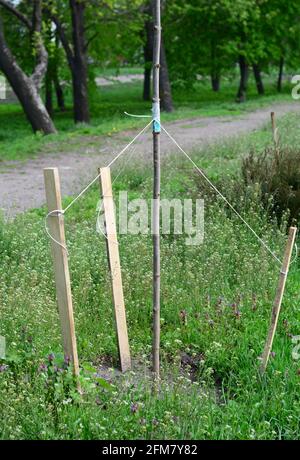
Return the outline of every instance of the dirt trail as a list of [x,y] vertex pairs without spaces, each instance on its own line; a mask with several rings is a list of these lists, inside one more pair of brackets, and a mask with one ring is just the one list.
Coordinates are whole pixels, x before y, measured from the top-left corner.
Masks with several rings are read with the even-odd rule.
[[[126,131],[110,137],[86,137],[74,140],[61,152],[43,154],[38,158],[29,160],[25,162],[1,162],[0,185],[0,207],[7,217],[12,217],[18,213],[28,209],[41,206],[45,201],[43,177],[43,168],[55,166],[59,168],[61,178],[63,195],[70,195],[77,192],[96,175],[98,166],[105,166],[129,141],[138,131]],[[270,111],[275,111],[277,116],[281,116],[289,112],[300,112],[298,104],[292,103],[288,104],[278,104],[239,116],[212,117],[178,121],[170,123],[166,123],[166,127],[170,132],[180,143],[185,150],[189,151],[202,148],[207,144],[261,128],[265,124],[269,122]],[[150,130],[136,146],[133,158],[140,158],[144,161],[151,161],[152,138]],[[162,154],[171,154],[177,151],[176,147],[172,145],[166,135],[162,135]]]

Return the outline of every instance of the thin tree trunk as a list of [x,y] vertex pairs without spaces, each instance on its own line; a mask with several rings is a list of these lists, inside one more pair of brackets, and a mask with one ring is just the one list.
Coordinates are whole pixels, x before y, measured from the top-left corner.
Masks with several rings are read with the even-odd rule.
[[151,99],[151,68],[148,68],[145,64],[144,75],[143,94],[143,100],[146,101],[150,101]]
[[282,91],[282,81],[283,73],[284,63],[284,59],[282,56],[280,59],[279,66],[279,70],[277,84],[277,91],[280,92]]
[[245,57],[242,55],[240,55],[239,58],[240,76],[240,80],[238,92],[236,98],[237,102],[243,102],[246,100],[246,96],[248,77],[248,65],[247,65]]
[[153,39],[153,23],[148,20],[145,23],[146,42],[144,46],[144,59],[145,63],[144,74],[143,97],[143,100],[147,101],[151,99],[151,73],[152,69]]
[[160,92],[161,106],[162,110],[168,112],[172,112],[174,108],[172,98],[171,91],[171,87],[170,83],[167,63],[165,49],[163,39],[161,39],[160,62],[160,77],[159,82]]
[[211,81],[212,89],[214,92],[218,92],[220,89],[220,75],[216,74],[212,74],[211,77]]
[[5,40],[1,20],[0,21],[0,67],[10,84],[18,98],[23,108],[27,118],[31,125],[34,131],[40,131],[46,134],[55,133],[56,131],[53,123],[48,113],[38,92],[38,90],[33,79],[27,76],[18,65],[15,58],[8,47]]
[[88,98],[88,78],[87,59],[85,35],[84,20],[84,14],[85,6],[84,2],[77,0],[70,0],[72,21],[74,54],[71,67],[74,99],[74,116],[75,122],[83,122],[88,123],[90,120]]
[[55,46],[56,48],[54,64],[53,69],[53,81],[56,95],[57,105],[60,111],[63,112],[66,110],[65,103],[64,93],[59,78],[59,71],[58,73],[60,61],[59,56],[59,36],[57,31],[56,29],[55,38]]
[[52,87],[53,89],[52,80],[51,70],[49,66],[46,74],[45,85],[45,103],[47,111],[50,117],[52,117],[53,113],[53,94]]
[[[160,61],[159,84],[161,107],[161,109],[167,112],[172,112],[174,108],[173,105],[170,81],[166,56],[163,40],[162,33],[161,36]],[[145,60],[144,85],[143,96],[144,100],[148,100],[150,97],[151,90],[150,92],[151,71],[149,65],[153,58],[154,38],[153,30],[154,26],[153,19],[149,19],[145,24],[146,36],[146,42],[144,50]],[[154,0],[150,0],[149,7],[150,5],[149,11],[151,14],[152,5]]]
[[59,108],[63,113],[66,109],[65,104],[65,100],[63,90],[58,77],[57,72],[55,72],[54,77],[54,84],[56,95],[58,109]]
[[256,83],[257,90],[259,95],[263,95],[264,93],[264,88],[263,81],[262,81],[260,68],[258,64],[253,64],[253,71]]
[[214,39],[212,39],[211,42],[211,80],[212,90],[216,92],[218,92],[220,88],[220,74],[218,66],[218,60],[216,54],[216,44]]
[[[152,356],[152,367],[154,379],[157,381],[160,376],[160,125],[154,120],[153,127],[153,152],[154,172],[153,195],[153,333]],[[161,29],[160,6],[160,0],[152,0],[154,23],[154,36],[153,59],[153,113],[155,117],[159,117],[160,97],[159,93],[160,69]]]

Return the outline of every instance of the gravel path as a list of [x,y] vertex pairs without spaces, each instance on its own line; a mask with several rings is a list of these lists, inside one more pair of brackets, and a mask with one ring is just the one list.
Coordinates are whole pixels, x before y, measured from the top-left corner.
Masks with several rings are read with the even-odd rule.
[[[126,131],[110,137],[84,137],[80,139],[75,139],[63,148],[63,152],[49,153],[43,154],[38,158],[29,160],[25,162],[1,162],[0,185],[0,206],[6,217],[12,217],[18,213],[28,209],[41,206],[45,201],[43,177],[43,168],[55,166],[59,168],[61,178],[63,195],[70,195],[76,193],[96,175],[98,166],[105,166],[129,141],[138,131]],[[300,108],[296,102],[288,104],[278,104],[237,117],[212,117],[178,121],[166,124],[166,127],[170,132],[180,143],[185,150],[190,151],[196,148],[202,148],[207,144],[261,128],[264,124],[269,123],[270,111],[275,111],[277,116],[281,116],[289,112],[300,112]],[[150,129],[137,145],[134,154],[135,158],[141,158],[145,161],[151,161],[152,138]],[[166,136],[162,134],[162,154],[171,154],[177,151],[176,147],[172,145]],[[54,146],[53,151],[58,150]],[[125,152],[124,161],[127,157]]]

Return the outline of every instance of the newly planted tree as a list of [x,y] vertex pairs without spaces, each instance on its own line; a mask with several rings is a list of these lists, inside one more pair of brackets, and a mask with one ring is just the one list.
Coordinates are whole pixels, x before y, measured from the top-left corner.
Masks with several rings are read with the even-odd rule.
[[152,354],[152,369],[155,381],[158,381],[160,376],[160,183],[161,179],[160,164],[160,100],[159,87],[160,59],[161,31],[161,19],[160,0],[154,0],[152,4],[154,32],[153,61],[153,115],[154,119],[153,124],[153,155],[154,171],[153,194],[153,331]]
[[[144,56],[145,62],[143,96],[144,100],[149,100],[151,92],[151,65],[153,56],[154,42],[154,24],[152,14],[154,6],[153,0],[150,0],[145,9],[145,22],[144,26],[145,30]],[[173,112],[173,105],[167,60],[163,38],[161,33],[160,56],[160,66],[159,83],[161,106],[162,110],[169,112]]]

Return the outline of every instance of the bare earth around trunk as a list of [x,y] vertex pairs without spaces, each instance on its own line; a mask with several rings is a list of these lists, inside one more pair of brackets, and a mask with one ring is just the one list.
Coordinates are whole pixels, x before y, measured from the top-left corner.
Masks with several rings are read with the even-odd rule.
[[[32,159],[25,162],[1,162],[0,181],[0,208],[4,213],[6,217],[12,217],[20,212],[43,205],[45,201],[43,174],[43,167],[58,167],[61,179],[63,196],[72,195],[80,191],[97,173],[98,167],[106,166],[109,162],[138,132],[133,130],[119,133],[111,137],[89,137],[77,138],[64,147],[62,152],[57,151],[57,147],[53,148],[53,152],[41,154],[38,158]],[[270,112],[274,111],[278,117],[290,112],[300,112],[300,107],[295,103],[288,104],[277,104],[239,117],[235,116],[211,117],[177,121],[165,124],[168,130],[186,151],[199,150],[213,142],[219,142],[226,138],[232,137],[261,128],[270,121]],[[151,129],[145,134],[141,142],[137,142],[133,155],[132,148],[124,154],[123,161],[126,161],[127,155],[131,155],[132,160],[147,161],[152,165],[152,140]],[[180,152],[162,132],[161,141],[161,156]],[[115,164],[115,170],[117,174],[122,160],[118,160]]]

